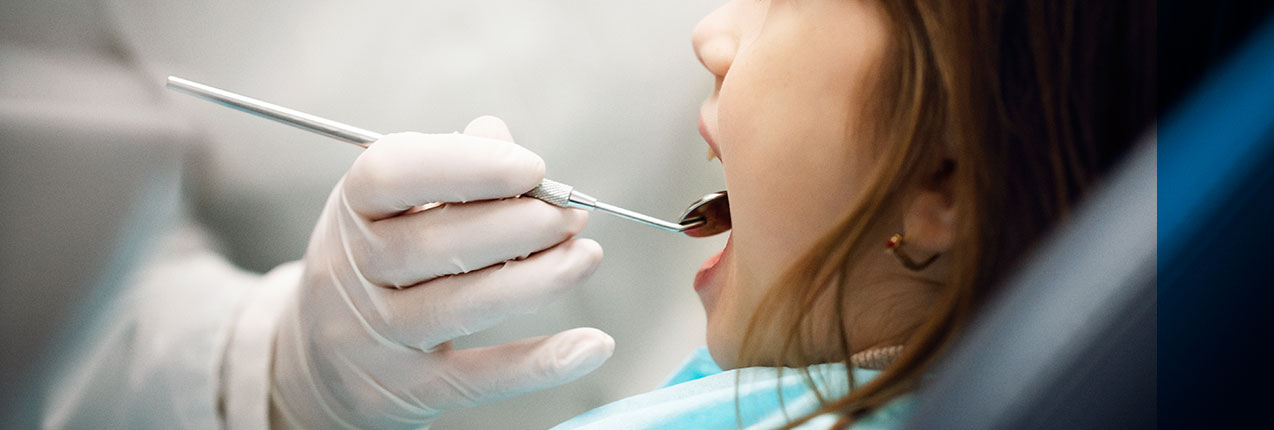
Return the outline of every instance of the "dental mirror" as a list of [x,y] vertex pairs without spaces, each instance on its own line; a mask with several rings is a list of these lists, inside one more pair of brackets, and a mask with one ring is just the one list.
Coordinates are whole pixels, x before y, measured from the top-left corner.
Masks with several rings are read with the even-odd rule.
[[680,231],[690,237],[707,237],[731,230],[731,218],[729,209],[727,192],[723,191],[707,194],[689,206],[678,222],[686,228]]

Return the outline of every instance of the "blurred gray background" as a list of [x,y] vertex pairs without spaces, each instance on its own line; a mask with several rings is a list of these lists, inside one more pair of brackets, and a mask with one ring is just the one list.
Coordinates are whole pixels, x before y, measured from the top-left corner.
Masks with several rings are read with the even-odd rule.
[[[457,1],[195,0],[5,1],[0,2],[0,193],[4,203],[0,218],[4,343],[5,403],[20,395],[50,337],[75,326],[65,316],[90,306],[123,277],[116,271],[175,219],[194,219],[211,233],[218,251],[237,266],[258,273],[300,256],[329,191],[361,149],[161,89],[165,75],[174,74],[376,131],[453,132],[480,115],[496,115],[507,121],[517,142],[543,156],[551,178],[571,184],[606,201],[669,219],[702,194],[724,188],[718,164],[704,161],[705,146],[695,130],[699,104],[711,92],[712,80],[694,59],[689,36],[695,24],[720,2],[715,0],[617,2],[482,0]],[[605,262],[585,288],[542,311],[458,341],[460,347],[493,344],[580,326],[599,327],[617,339],[615,357],[598,371],[573,384],[443,416],[433,429],[545,428],[597,406],[654,388],[693,348],[703,344],[704,317],[690,283],[699,264],[723,245],[724,237],[693,241],[595,213],[583,235],[598,240],[606,250]]]

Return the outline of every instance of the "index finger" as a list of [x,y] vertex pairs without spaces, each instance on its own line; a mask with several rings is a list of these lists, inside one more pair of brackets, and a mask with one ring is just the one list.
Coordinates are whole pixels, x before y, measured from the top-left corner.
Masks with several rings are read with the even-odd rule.
[[375,220],[394,215],[415,206],[436,202],[462,202],[513,197],[529,191],[544,179],[545,162],[536,154],[511,142],[460,134],[425,134],[408,132],[387,135],[370,146],[355,162],[347,174],[342,190],[349,207],[362,216]]

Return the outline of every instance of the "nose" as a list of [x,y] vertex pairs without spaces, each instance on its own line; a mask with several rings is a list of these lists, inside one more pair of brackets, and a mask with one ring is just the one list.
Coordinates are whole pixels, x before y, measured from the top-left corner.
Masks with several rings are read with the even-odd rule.
[[732,1],[714,11],[698,23],[692,34],[692,41],[696,55],[706,69],[719,78],[724,77],[729,69],[737,51],[739,38],[731,6]]

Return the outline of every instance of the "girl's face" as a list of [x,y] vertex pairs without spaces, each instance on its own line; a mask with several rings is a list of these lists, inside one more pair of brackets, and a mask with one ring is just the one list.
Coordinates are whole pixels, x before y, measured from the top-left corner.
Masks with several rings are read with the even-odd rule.
[[[851,207],[870,172],[869,142],[859,136],[858,127],[874,70],[884,54],[887,32],[883,11],[867,0],[732,0],[700,21],[693,34],[694,49],[704,66],[715,76],[715,91],[701,107],[700,132],[723,163],[734,230],[720,258],[709,259],[694,280],[708,317],[708,346],[715,360],[724,368],[735,367],[738,348],[753,312],[758,310],[765,291]],[[779,346],[761,344],[752,346],[769,350]]]

